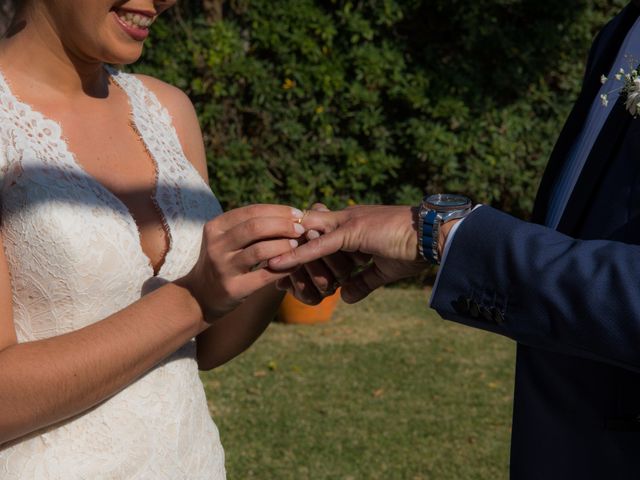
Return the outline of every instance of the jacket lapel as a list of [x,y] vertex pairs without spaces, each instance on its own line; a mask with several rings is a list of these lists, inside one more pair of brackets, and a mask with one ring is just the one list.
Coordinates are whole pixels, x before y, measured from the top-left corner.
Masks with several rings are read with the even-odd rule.
[[[534,206],[532,221],[537,223],[544,224],[553,187],[561,171],[572,145],[583,126],[593,102],[601,86],[600,75],[608,73],[627,34],[637,18],[640,11],[635,5],[629,4],[613,22],[617,23],[607,38],[602,38],[603,47],[597,52],[585,79],[583,88],[554,148],[540,185]],[[563,214],[558,229],[566,233],[571,231],[580,221],[582,211],[610,155],[617,144],[617,140],[631,116],[624,109],[623,98],[615,104],[589,156]]]
[[606,167],[610,159],[617,149],[631,121],[632,117],[625,107],[625,99],[621,95],[615,104],[596,141],[578,178],[558,225],[557,230],[563,233],[570,234],[575,233],[588,213],[588,205],[594,191],[604,175]]

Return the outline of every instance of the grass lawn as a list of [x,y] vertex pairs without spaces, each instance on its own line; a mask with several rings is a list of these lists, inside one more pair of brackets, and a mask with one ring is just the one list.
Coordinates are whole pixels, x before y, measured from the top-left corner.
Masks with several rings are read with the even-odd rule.
[[427,307],[428,293],[417,289],[382,289],[355,306],[340,304],[331,322],[320,326],[294,326],[273,324],[249,351],[217,370],[202,374],[212,412],[226,450],[229,479],[299,480],[308,479],[507,479],[515,345],[507,339],[442,320]]

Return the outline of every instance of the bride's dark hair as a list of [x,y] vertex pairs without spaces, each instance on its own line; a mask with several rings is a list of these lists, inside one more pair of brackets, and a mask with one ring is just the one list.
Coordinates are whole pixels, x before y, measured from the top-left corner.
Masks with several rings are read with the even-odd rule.
[[12,20],[16,12],[27,3],[27,0],[0,0],[0,37],[4,36],[4,35]]
[[13,14],[23,3],[27,3],[23,0],[0,0],[0,14],[3,18],[3,20],[8,16],[10,21]]

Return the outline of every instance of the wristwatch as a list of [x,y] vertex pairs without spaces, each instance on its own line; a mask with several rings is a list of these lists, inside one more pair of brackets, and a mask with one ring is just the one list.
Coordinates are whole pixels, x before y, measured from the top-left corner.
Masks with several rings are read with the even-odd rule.
[[435,194],[424,197],[418,211],[418,247],[420,255],[426,260],[436,265],[440,263],[438,249],[439,229],[442,224],[455,219],[459,219],[464,217],[471,212],[473,205],[470,199],[462,195],[446,194]]

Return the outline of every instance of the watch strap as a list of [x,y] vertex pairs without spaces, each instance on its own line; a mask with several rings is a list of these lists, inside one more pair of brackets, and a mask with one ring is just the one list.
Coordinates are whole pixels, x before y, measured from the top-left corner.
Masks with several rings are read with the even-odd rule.
[[452,220],[464,218],[472,211],[473,208],[469,200],[469,204],[459,209],[448,211],[442,211],[432,208],[426,208],[423,202],[418,215],[418,230],[419,234],[418,245],[418,249],[421,256],[426,260],[435,265],[439,265],[441,260],[438,252],[439,231],[442,224]]
[[419,225],[421,234],[419,245],[420,253],[422,257],[434,264],[439,264],[438,251],[438,240],[439,226],[442,220],[438,218],[438,212],[435,210],[428,210],[425,214],[421,216],[421,225]]

